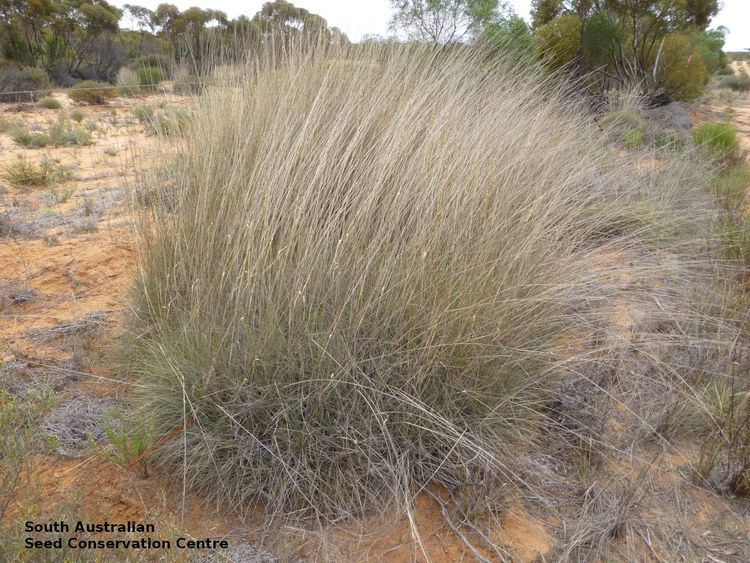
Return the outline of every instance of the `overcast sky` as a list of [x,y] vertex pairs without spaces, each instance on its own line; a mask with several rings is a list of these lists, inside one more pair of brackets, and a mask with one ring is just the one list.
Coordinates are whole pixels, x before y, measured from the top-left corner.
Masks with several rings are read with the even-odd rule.
[[[390,0],[291,0],[296,5],[305,8],[324,17],[330,25],[338,27],[344,31],[351,40],[358,41],[364,35],[369,34],[386,35],[390,14]],[[712,23],[712,28],[722,24],[730,30],[725,48],[734,52],[750,48],[750,0],[723,0],[723,7],[720,13]],[[192,6],[222,10],[232,18],[242,14],[252,17],[262,6],[265,0],[166,0],[182,9]],[[528,20],[531,0],[508,0],[510,4],[516,9],[517,13]],[[113,2],[120,6],[126,3],[141,5],[153,9],[164,0],[117,0]]]

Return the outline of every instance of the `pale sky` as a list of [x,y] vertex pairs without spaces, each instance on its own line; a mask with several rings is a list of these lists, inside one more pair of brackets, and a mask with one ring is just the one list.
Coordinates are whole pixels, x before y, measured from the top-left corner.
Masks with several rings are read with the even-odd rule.
[[[390,15],[390,0],[290,0],[296,5],[323,16],[331,26],[339,27],[352,41],[357,41],[367,34],[387,35]],[[712,22],[711,27],[722,25],[729,29],[725,50],[740,51],[750,47],[750,0],[722,0],[723,7],[720,13]],[[265,0],[166,0],[178,6],[182,10],[192,6],[222,10],[231,18],[244,14],[251,17],[260,9]],[[531,0],[508,0],[518,14],[528,20]],[[113,3],[121,6],[126,3],[141,5],[153,9],[165,0],[115,0]]]

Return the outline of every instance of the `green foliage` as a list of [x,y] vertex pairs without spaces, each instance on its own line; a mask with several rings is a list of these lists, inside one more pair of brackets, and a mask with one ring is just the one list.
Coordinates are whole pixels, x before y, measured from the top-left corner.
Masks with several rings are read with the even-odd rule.
[[96,53],[97,45],[96,40],[105,34],[117,32],[122,11],[104,0],[62,0],[57,2],[43,1],[27,2],[7,1],[0,4],[0,40],[8,58],[33,66],[51,68],[61,67],[70,73],[79,70],[86,61]]
[[118,94],[115,88],[110,84],[88,80],[81,82],[74,87],[68,90],[67,95],[73,100],[77,102],[91,105],[98,104],[104,104],[111,99],[117,98]]
[[50,82],[45,72],[41,69],[29,67],[20,68],[12,66],[0,68],[0,101],[5,102],[11,102],[34,101],[49,95]]
[[723,50],[725,42],[724,28],[721,29],[704,31],[695,33],[695,38],[706,66],[710,73],[718,73],[729,69],[727,57]]
[[47,109],[51,109],[56,110],[62,107],[60,101],[55,98],[51,97],[44,97],[38,102],[41,106]]
[[9,131],[11,139],[15,142],[28,148],[42,148],[50,144],[50,140],[48,135],[44,133],[30,131],[18,125]]
[[532,27],[536,29],[551,22],[561,14],[563,9],[563,4],[562,0],[532,0],[531,5]]
[[70,175],[70,170],[64,165],[45,159],[41,163],[37,165],[28,161],[23,157],[19,156],[15,162],[11,164],[3,166],[0,170],[0,174],[3,179],[14,185],[36,187],[49,185],[67,180]]
[[392,29],[404,31],[412,38],[431,43],[455,43],[469,38],[478,36],[498,18],[498,0],[390,0],[393,14],[390,24]]
[[663,50],[657,71],[658,81],[665,98],[670,100],[693,101],[702,95],[710,78],[710,74],[702,57],[699,48],[689,36],[678,34],[669,34],[664,40]]
[[516,15],[512,15],[509,17],[500,19],[487,26],[482,36],[482,40],[487,41],[500,51],[511,52],[517,57],[521,57],[521,61],[526,61],[535,57],[536,53],[536,46],[533,36],[529,27],[524,20]]
[[93,143],[90,131],[83,127],[78,126],[71,123],[62,116],[55,121],[48,122],[47,133],[50,139],[52,145],[57,146],[73,145],[80,146],[87,146]]
[[612,53],[620,50],[623,46],[625,34],[621,26],[609,14],[602,12],[597,12],[586,21],[583,28],[582,38],[581,53],[588,66],[593,68],[608,67],[614,64]]
[[735,158],[739,147],[739,141],[736,129],[730,124],[715,122],[706,122],[692,130],[692,136],[695,143],[707,150],[712,157],[722,161],[730,161]]
[[566,14],[556,18],[550,22],[539,27],[536,31],[536,38],[540,54],[545,64],[552,68],[560,68],[574,61],[580,53],[583,27],[581,19],[577,16],[572,14]]
[[645,1],[607,0],[601,3],[588,0],[535,0],[532,4],[532,19],[541,54],[548,66],[556,68],[574,63],[571,70],[581,75],[588,73],[588,83],[600,92],[631,84],[638,84],[644,95],[654,101],[693,100],[702,94],[710,73],[726,68],[726,57],[722,51],[724,29],[706,31],[710,18],[718,12],[717,0],[682,0],[660,3]]

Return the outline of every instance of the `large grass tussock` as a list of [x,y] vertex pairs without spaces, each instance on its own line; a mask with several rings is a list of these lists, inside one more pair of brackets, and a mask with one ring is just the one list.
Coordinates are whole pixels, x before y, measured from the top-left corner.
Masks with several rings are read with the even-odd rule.
[[597,296],[590,278],[593,246],[627,238],[626,228],[610,231],[610,218],[621,219],[605,194],[626,194],[624,168],[605,164],[609,153],[596,142],[596,131],[560,87],[533,74],[516,72],[504,61],[487,62],[478,52],[415,48],[328,53],[319,50],[253,63],[229,83],[207,90],[187,124],[167,187],[155,198],[141,227],[143,245],[136,305],[138,331],[127,351],[144,387],[141,404],[160,436],[171,435],[154,454],[163,463],[181,468],[187,484],[238,507],[260,500],[274,514],[313,514],[336,517],[396,504],[407,506],[414,492],[432,481],[457,492],[470,485],[476,497],[497,498],[522,480],[518,459],[533,443],[540,408],[557,374],[553,351],[559,347],[569,305]]

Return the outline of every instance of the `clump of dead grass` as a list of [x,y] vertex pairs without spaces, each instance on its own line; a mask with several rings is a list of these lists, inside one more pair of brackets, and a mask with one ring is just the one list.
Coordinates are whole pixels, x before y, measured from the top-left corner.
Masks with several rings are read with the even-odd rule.
[[41,160],[38,164],[30,161],[20,155],[17,159],[10,164],[3,166],[1,172],[2,178],[12,184],[31,187],[48,186],[67,180],[70,176],[70,171],[68,167],[62,164],[58,163],[46,158]]

